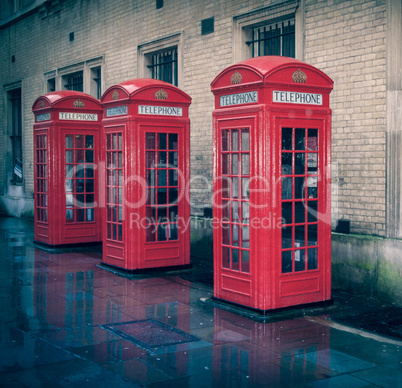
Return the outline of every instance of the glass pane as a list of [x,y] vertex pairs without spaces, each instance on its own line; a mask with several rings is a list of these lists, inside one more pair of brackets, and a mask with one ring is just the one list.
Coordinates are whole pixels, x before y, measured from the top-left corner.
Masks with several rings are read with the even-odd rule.
[[317,256],[317,248],[311,248],[313,249],[308,249],[308,270],[318,269]]
[[75,135],[75,148],[85,148],[85,139],[83,135]]
[[147,224],[154,223],[156,222],[156,211],[155,207],[147,206],[146,209],[146,220]]
[[178,199],[178,189],[176,188],[170,188],[169,191],[169,202],[170,204],[174,203],[177,203]]
[[307,190],[308,198],[317,198],[317,191],[318,181],[318,177],[308,177],[307,180]]
[[282,205],[282,212],[283,224],[291,224],[293,219],[292,214],[292,203],[290,202],[283,202]]
[[148,186],[155,186],[155,170],[146,170],[146,174],[147,182]]
[[222,178],[222,198],[228,198],[230,197],[229,180],[231,178]]
[[308,201],[307,204],[308,222],[316,222],[317,220],[317,201]]
[[157,175],[158,179],[157,184],[159,186],[167,186],[167,170],[158,169],[157,171]]
[[282,248],[291,248],[293,247],[292,236],[293,227],[291,226],[287,226],[289,227],[282,227]]
[[178,150],[178,134],[169,134],[169,149],[172,150]]
[[237,129],[233,129],[235,130],[232,130],[232,151],[238,151],[239,149],[239,131]]
[[69,222],[73,222],[74,220],[74,213],[73,209],[66,209],[66,221]]
[[249,224],[249,203],[247,202],[242,202],[242,223],[245,224]]
[[231,222],[239,222],[239,203],[236,201],[232,201],[231,203],[232,217]]
[[282,150],[292,150],[292,128],[282,128]]
[[109,133],[107,136],[107,145],[106,149],[109,150],[111,150],[111,136]]
[[308,129],[308,150],[318,150],[318,130],[316,129]]
[[148,225],[146,229],[146,241],[148,242],[152,242],[156,241],[156,232],[155,234],[156,225]]
[[292,182],[293,178],[289,177],[285,177],[287,178],[282,178],[282,199],[291,199],[293,198],[292,187]]
[[167,147],[167,134],[165,133],[161,133],[158,135],[159,141],[159,149],[166,149]]
[[296,248],[299,247],[304,247],[305,245],[305,225],[299,225],[295,227],[295,240],[294,245]]
[[234,177],[230,179],[232,179],[232,198],[238,198],[238,194],[239,194],[238,190],[239,188],[238,186],[239,178],[235,177]]
[[249,184],[250,186],[249,178],[241,178],[241,182],[242,186],[241,188],[242,194],[242,198],[249,198]]
[[94,221],[94,209],[86,209],[86,221],[90,222],[93,221]]
[[86,135],[85,138],[85,148],[94,148],[93,137],[92,135]]
[[232,224],[232,245],[235,246],[239,246],[239,226],[236,224]]
[[169,170],[169,186],[178,186],[178,171],[176,170]]
[[242,154],[241,158],[242,158],[241,174],[244,175],[249,175],[249,154]]
[[157,230],[158,235],[157,236],[158,241],[166,241],[168,236],[167,237],[168,228],[167,224],[162,224],[164,225],[158,225]]
[[178,206],[171,206],[169,209],[169,221],[172,222],[178,222]]
[[305,189],[304,184],[305,178],[303,177],[296,177],[295,180],[295,199],[304,199],[305,197]]
[[76,182],[76,192],[84,192],[85,187],[84,186],[84,180],[82,179],[77,179]]
[[241,246],[244,248],[250,248],[250,230],[249,226],[242,226],[242,242]]
[[298,150],[305,150],[305,129],[303,128],[296,128],[295,131],[295,149]]
[[164,223],[168,222],[167,215],[167,207],[159,207],[158,210],[158,215],[157,222],[160,223]]
[[287,273],[292,272],[292,251],[283,251],[282,254],[282,273]]
[[249,149],[249,130],[247,129],[242,129],[241,132],[241,138],[242,148],[241,146],[242,151],[248,151]]
[[304,202],[300,201],[296,202],[295,203],[295,223],[304,223],[305,221],[305,206]]
[[167,204],[167,189],[165,188],[158,188],[157,191],[157,203],[160,204]]
[[308,153],[308,173],[311,174],[315,174],[317,173],[318,159],[318,153]]
[[146,167],[149,168],[153,168],[155,164],[155,152],[151,151],[147,151],[146,154]]
[[72,135],[67,135],[65,138],[65,148],[74,148],[74,144],[73,137]]
[[178,152],[169,152],[169,167],[178,167]]
[[291,175],[292,173],[292,153],[282,153],[282,175]]
[[231,269],[234,270],[238,271],[239,269],[239,250],[237,249],[232,249],[232,265]]
[[86,150],[85,153],[85,159],[86,163],[93,163],[94,161],[94,151],[92,150]]
[[317,224],[312,224],[314,225],[308,225],[308,246],[312,246],[317,245]]
[[295,174],[298,175],[304,175],[305,173],[305,154],[303,153],[296,153],[295,156]]
[[223,130],[222,133],[222,151],[229,151],[229,131],[227,130]]
[[146,149],[155,149],[155,133],[147,133],[146,136]]
[[237,154],[232,154],[232,175],[237,175],[239,172],[239,154],[235,153]]
[[75,150],[75,162],[78,163],[84,163],[85,155],[85,151],[83,150]]
[[222,267],[225,268],[230,268],[230,248],[224,247],[222,249]]
[[241,253],[241,271],[244,272],[248,273],[250,272],[249,251],[245,250],[242,250]]
[[66,158],[65,162],[68,163],[74,163],[73,154],[74,156],[73,152],[75,151],[71,150],[66,150]]
[[222,175],[228,175],[229,173],[229,154],[222,154]]
[[155,197],[155,189],[152,188],[147,190],[147,199],[146,203],[149,205],[153,205],[156,204]]
[[163,152],[159,152],[159,167],[166,167],[167,161],[167,152],[165,151],[161,151]]
[[178,225],[176,224],[170,224],[169,227],[169,240],[178,240]]
[[305,251],[304,249],[302,250],[295,250],[294,254],[295,254],[294,260],[295,262],[295,270],[296,272],[305,270]]
[[85,220],[85,209],[76,209],[76,221],[79,222],[84,222]]
[[228,224],[224,223],[223,225],[222,223],[222,244],[226,245],[230,245],[230,224]]

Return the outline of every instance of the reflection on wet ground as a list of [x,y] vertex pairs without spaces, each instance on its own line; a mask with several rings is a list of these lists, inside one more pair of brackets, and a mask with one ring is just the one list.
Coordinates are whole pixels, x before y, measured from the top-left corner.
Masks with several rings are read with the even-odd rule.
[[213,295],[206,263],[194,263],[194,273],[181,276],[153,277],[131,280],[111,273],[98,267],[102,256],[96,251],[50,254],[33,246],[33,228],[30,220],[0,218],[0,387],[7,387],[171,387],[371,387],[402,387],[402,341],[365,332],[343,324],[331,324],[331,314],[335,320],[354,309],[346,295],[337,297],[338,308],[325,311],[313,317],[305,315],[294,318],[261,323],[201,301]]

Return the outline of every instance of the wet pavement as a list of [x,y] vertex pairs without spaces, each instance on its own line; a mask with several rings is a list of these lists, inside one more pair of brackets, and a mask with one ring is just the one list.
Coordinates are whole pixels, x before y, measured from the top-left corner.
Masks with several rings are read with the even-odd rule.
[[0,387],[276,387],[402,387],[402,350],[401,309],[371,299],[334,292],[334,304],[327,308],[298,310],[291,314],[275,315],[266,322],[260,322],[206,302],[213,295],[211,262],[194,258],[193,269],[182,274],[174,273],[164,276],[127,279],[100,268],[101,254],[95,249],[63,253],[49,253],[34,247],[32,220],[0,218]]

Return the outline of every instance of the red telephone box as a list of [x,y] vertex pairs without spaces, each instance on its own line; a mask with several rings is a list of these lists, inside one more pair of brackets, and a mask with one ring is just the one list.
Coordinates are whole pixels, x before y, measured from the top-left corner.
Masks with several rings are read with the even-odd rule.
[[101,243],[101,227],[100,212],[98,206],[98,184],[99,140],[103,111],[98,100],[84,93],[73,91],[58,91],[49,93],[38,98],[33,105],[33,111],[35,115],[34,134],[34,172],[35,183],[34,187],[35,225],[35,242],[52,247],[75,244]]
[[101,99],[104,110],[103,127],[103,151],[106,161],[106,205],[104,219],[103,248],[103,264],[116,267],[126,271],[135,272],[152,268],[177,267],[183,268],[190,265],[190,231],[189,226],[190,212],[187,186],[190,165],[189,154],[190,123],[187,112],[192,99],[178,88],[166,82],[150,79],[135,79],[110,87],[104,94]]
[[331,111],[329,107],[329,95],[333,86],[332,80],[322,72],[312,66],[291,58],[271,56],[250,59],[229,67],[220,73],[212,83],[212,91],[215,96],[215,109],[213,113],[214,161],[214,214],[219,224],[214,229],[214,296],[219,299],[263,311],[330,300],[331,294],[330,156],[331,140]]

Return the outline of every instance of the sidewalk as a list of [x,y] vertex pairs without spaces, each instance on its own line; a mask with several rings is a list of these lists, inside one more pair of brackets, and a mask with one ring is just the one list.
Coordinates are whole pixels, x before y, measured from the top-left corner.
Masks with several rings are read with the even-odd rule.
[[184,274],[130,280],[100,268],[101,254],[97,250],[51,254],[33,247],[33,223],[29,220],[0,217],[0,387],[111,387],[302,387],[402,387],[402,345],[401,310],[374,300],[334,292],[334,305],[327,309],[295,311],[293,315],[276,316],[265,324],[204,302],[213,295],[211,263],[194,258],[192,271]]

